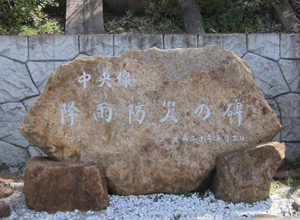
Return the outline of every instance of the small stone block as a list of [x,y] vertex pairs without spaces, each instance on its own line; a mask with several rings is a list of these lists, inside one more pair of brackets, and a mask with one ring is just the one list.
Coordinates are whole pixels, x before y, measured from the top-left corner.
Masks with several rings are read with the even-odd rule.
[[70,211],[77,209],[83,211],[89,211],[87,210],[98,211],[108,207],[109,201],[105,178],[101,166],[82,162],[65,162],[52,161],[47,157],[37,156],[29,159],[26,164],[24,183],[25,201],[28,208],[37,211],[45,211],[50,213]]
[[215,194],[216,198],[229,202],[237,203],[244,202],[250,203],[267,199],[269,196],[270,187],[273,176],[275,172],[281,164],[285,156],[285,147],[283,144],[276,142],[272,142],[236,150],[220,154],[217,158],[216,169],[216,174],[212,184],[212,190]]
[[0,199],[3,198],[9,197],[9,196],[13,194],[14,190],[13,192],[13,189],[5,187],[1,187],[0,185]]
[[10,213],[10,208],[8,204],[3,201],[0,201],[0,218],[2,218],[9,217],[11,212]]

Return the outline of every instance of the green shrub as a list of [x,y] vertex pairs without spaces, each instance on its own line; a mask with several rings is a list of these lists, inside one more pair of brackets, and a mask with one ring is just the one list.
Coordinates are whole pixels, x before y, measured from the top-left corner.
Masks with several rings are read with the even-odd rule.
[[6,32],[10,32],[6,29],[10,29],[13,33],[15,29],[21,31],[27,30],[31,30],[29,34],[34,32],[33,29],[37,33],[43,32],[44,33],[61,33],[62,27],[58,25],[56,21],[49,20],[46,13],[42,10],[48,5],[53,6],[58,6],[55,0],[0,0],[0,16],[1,26],[0,30],[5,33]]
[[143,0],[142,5],[144,12],[145,15],[150,18],[152,25],[160,31],[173,30],[178,33],[182,33],[183,27],[182,16],[183,12],[182,8],[178,5],[178,0]]
[[272,19],[268,16],[268,12],[272,3],[277,0],[254,0],[250,1],[244,0],[197,0],[203,20],[204,29],[208,33],[214,32],[217,33],[248,33],[260,31],[262,30],[266,23],[270,23],[270,26],[272,26]]

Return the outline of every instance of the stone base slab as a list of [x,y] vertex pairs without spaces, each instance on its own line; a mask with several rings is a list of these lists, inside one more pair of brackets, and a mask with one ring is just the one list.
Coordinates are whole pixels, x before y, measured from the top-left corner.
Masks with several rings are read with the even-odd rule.
[[109,202],[106,184],[102,169],[99,165],[94,165],[89,163],[75,162],[59,162],[50,160],[48,157],[37,156],[29,159],[26,164],[24,183],[25,201],[28,208],[37,211],[46,211],[50,213],[70,211],[77,209],[83,211],[89,211],[87,210],[98,211],[107,208]]

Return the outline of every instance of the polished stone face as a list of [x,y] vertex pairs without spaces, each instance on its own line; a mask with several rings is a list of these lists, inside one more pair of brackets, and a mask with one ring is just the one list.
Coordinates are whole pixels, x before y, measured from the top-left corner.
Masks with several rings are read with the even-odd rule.
[[168,50],[150,49],[146,51],[130,51],[115,57],[82,57],[62,66],[50,76],[43,93],[29,110],[19,130],[28,140],[54,159],[63,160],[93,162],[102,165],[110,192],[124,195],[153,193],[151,192],[175,193],[181,189],[193,190],[197,189],[214,168],[217,155],[227,151],[254,144],[271,141],[281,127],[274,112],[270,108],[265,100],[252,71],[241,59],[231,52],[218,49],[213,46],[207,46],[201,49],[180,49]]

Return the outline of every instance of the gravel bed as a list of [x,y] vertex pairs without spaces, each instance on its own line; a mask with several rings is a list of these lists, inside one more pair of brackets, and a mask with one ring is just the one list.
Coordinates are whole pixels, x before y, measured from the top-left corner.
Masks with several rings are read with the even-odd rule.
[[93,211],[83,212],[76,210],[72,212],[58,212],[54,214],[49,214],[45,212],[36,212],[28,209],[25,204],[24,195],[21,191],[15,191],[12,197],[5,199],[9,203],[12,210],[12,215],[8,218],[3,218],[4,220],[35,219],[56,219],[62,220],[66,219],[74,220],[81,219],[92,220],[96,219],[107,220],[116,220],[120,219],[133,220],[137,219],[148,220],[204,220],[222,220],[243,217],[252,217],[258,214],[264,214],[278,216],[285,216],[289,217],[299,216],[299,213],[292,209],[291,204],[295,201],[291,199],[286,199],[276,194],[271,195],[266,201],[258,202],[251,204],[241,203],[237,204],[227,203],[221,200],[217,200],[211,192],[207,191],[203,197],[199,197],[199,194],[195,193],[188,197],[181,195],[157,194],[134,196],[123,196],[109,195],[110,201],[109,206],[106,210],[95,212]]

